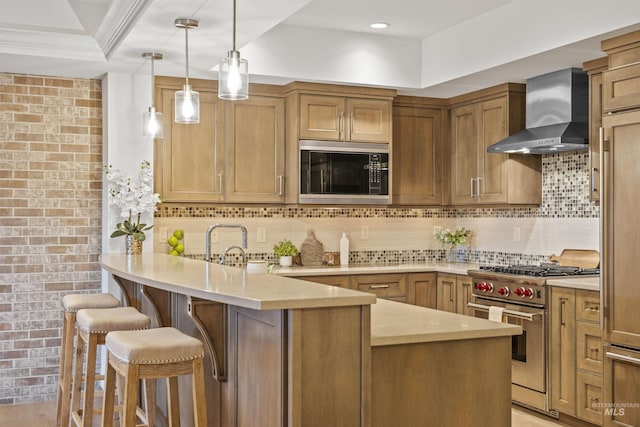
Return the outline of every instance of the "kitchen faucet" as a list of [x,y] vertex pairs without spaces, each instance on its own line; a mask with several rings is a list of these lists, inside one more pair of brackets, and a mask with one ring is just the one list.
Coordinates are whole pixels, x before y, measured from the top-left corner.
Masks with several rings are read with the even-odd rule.
[[247,263],[246,262],[247,236],[247,228],[240,224],[215,224],[207,228],[206,232],[205,251],[205,261],[212,262],[211,255],[211,235],[213,231],[218,228],[236,228],[241,230],[242,234],[242,246],[233,245],[226,248],[220,258],[220,264],[224,265],[226,255],[230,250],[234,249],[238,249],[241,251],[243,258],[243,262]]

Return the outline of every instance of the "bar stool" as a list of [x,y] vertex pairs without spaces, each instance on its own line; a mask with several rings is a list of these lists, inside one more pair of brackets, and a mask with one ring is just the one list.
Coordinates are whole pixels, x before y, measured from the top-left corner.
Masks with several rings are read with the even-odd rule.
[[[106,334],[112,331],[147,329],[150,325],[150,318],[132,307],[118,307],[107,309],[83,309],[78,311],[76,318],[77,326],[77,343],[74,374],[72,387],[71,420],[71,425],[91,427],[94,411],[94,396],[96,376],[97,345],[104,345]],[[84,375],[85,379],[83,382],[83,364],[86,365]],[[80,405],[82,391],[83,392],[82,409]]]
[[98,309],[115,308],[120,306],[119,300],[112,295],[107,293],[99,293],[95,294],[70,294],[63,297],[62,302],[64,311],[61,338],[59,375],[58,380],[57,405],[56,425],[68,426],[71,396],[72,361],[74,350],[74,342],[76,319],[76,314],[78,310],[91,308],[92,309]]
[[114,395],[116,378],[119,374],[124,377],[123,427],[136,426],[136,406],[138,379],[148,379],[167,378],[168,411],[169,426],[180,426],[180,415],[177,377],[183,375],[191,375],[194,418],[194,427],[203,427],[207,426],[203,362],[204,352],[202,343],[197,339],[189,336],[172,327],[164,327],[142,331],[119,331],[107,333],[106,344],[108,352],[108,362],[105,378],[105,387],[103,405],[103,427],[113,427]]

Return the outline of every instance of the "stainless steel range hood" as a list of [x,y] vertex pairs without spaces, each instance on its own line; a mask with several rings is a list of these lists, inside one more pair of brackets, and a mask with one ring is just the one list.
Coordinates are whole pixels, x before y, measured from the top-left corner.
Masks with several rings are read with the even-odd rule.
[[529,79],[526,83],[526,129],[515,134],[488,147],[487,152],[494,153],[547,154],[568,151],[584,150],[588,148],[588,79],[585,72],[577,68],[569,68]]

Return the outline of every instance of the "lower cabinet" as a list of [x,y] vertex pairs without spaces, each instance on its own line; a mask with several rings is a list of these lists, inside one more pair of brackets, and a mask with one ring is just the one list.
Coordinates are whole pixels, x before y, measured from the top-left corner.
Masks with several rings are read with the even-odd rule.
[[437,274],[437,309],[459,314],[472,315],[472,311],[467,304],[471,298],[473,284],[472,279],[468,276],[443,273]]
[[335,275],[309,276],[299,277],[299,279],[372,293],[381,298],[412,304],[435,309],[436,305],[436,273],[399,273],[397,274]]
[[599,425],[603,425],[603,351],[599,321],[600,315],[599,292],[552,287],[550,303],[550,356],[551,378],[551,407],[559,412]]

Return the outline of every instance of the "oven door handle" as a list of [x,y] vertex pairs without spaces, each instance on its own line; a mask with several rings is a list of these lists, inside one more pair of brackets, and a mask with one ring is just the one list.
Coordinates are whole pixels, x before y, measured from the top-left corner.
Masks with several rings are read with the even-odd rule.
[[[525,313],[517,311],[507,309],[503,309],[503,314],[509,317],[513,317],[529,321],[534,321],[542,319],[542,315],[538,313]],[[482,310],[488,312],[490,307],[485,305],[477,304],[472,302],[468,302],[467,305],[472,308]]]
[[618,354],[611,352],[606,352],[605,355],[609,358],[622,361],[631,363],[635,365],[640,365],[640,359],[634,357],[623,355]]

